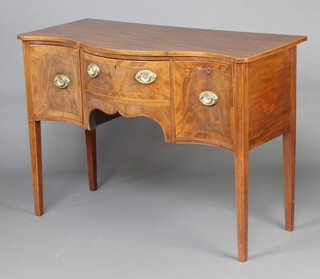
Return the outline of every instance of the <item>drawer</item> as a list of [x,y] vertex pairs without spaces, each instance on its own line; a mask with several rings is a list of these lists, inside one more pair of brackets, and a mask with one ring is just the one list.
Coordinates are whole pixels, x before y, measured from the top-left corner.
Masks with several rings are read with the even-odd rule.
[[[177,141],[189,140],[197,142],[207,143],[219,145],[231,149],[233,144],[233,102],[232,79],[232,67],[228,65],[212,62],[174,61],[174,92],[175,114],[176,136]],[[204,105],[200,99],[200,95],[203,91],[203,98]],[[216,104],[210,104],[212,97],[215,100]]]
[[61,121],[82,122],[82,107],[80,81],[80,66],[79,51],[68,47],[52,46],[30,45],[28,54],[30,77],[31,104],[32,106],[31,111],[34,117],[38,117]]
[[[120,99],[164,101],[170,101],[170,86],[169,63],[168,61],[136,61],[105,58],[83,53],[83,77],[85,90],[89,91],[92,93],[101,94],[110,97],[114,97],[117,101]],[[137,73],[144,70],[148,70],[157,75],[156,77],[152,82],[147,84],[139,82],[136,78]],[[89,75],[87,70],[90,64],[95,67],[91,73],[93,75],[98,74],[94,77]],[[96,69],[99,71],[94,71]]]

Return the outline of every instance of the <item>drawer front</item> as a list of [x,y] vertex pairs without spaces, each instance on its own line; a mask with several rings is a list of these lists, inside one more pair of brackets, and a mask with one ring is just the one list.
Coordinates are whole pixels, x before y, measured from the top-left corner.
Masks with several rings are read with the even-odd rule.
[[[83,76],[85,89],[93,93],[101,94],[105,96],[117,98],[114,100],[124,99],[137,100],[170,101],[170,86],[169,63],[168,61],[136,61],[115,59],[105,58],[83,53]],[[148,84],[140,83],[135,77],[138,72],[144,70],[149,70],[156,74],[156,79],[152,82]],[[91,77],[86,70],[91,63],[99,67],[99,74],[95,77]]]
[[[223,146],[232,150],[233,140],[233,102],[232,79],[232,67],[227,65],[211,62],[202,62],[180,61],[174,63],[174,92],[176,135],[177,141],[182,140],[192,140],[196,142],[208,143]],[[204,94],[203,104],[199,98],[201,93],[206,91],[210,91]],[[211,97],[218,98],[215,104],[210,105]]]
[[[40,117],[56,120],[78,122],[82,122],[82,107],[80,82],[79,51],[68,47],[52,46],[43,46],[35,45],[29,47],[29,63],[32,113],[34,117]],[[69,83],[64,79],[68,79]]]

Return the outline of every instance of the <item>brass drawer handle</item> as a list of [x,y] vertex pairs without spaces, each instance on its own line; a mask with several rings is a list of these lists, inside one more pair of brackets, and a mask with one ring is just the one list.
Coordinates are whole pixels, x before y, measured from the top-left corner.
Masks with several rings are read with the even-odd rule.
[[88,65],[87,72],[89,76],[93,78],[97,77],[100,73],[100,68],[98,67],[99,66],[93,63],[92,63]]
[[70,80],[67,76],[62,74],[57,74],[59,75],[55,76],[54,81],[55,86],[61,89],[63,89],[67,88],[70,82]]
[[218,97],[214,92],[210,91],[204,91],[200,93],[199,98],[200,102],[204,105],[209,106],[215,105],[217,103],[218,99]]
[[135,76],[136,80],[141,83],[144,84],[150,84],[154,82],[156,80],[157,76],[155,73],[150,70],[140,70]]

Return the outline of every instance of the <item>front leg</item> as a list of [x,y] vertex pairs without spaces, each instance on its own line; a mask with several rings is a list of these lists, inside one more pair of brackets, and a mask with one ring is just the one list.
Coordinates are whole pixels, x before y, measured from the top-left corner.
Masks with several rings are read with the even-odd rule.
[[37,121],[29,120],[28,122],[29,130],[30,150],[31,160],[31,164],[33,183],[34,206],[35,210],[35,215],[39,216],[43,215],[44,211],[43,206],[43,187],[42,168],[41,133],[41,122]]
[[249,165],[249,103],[248,76],[249,70],[247,64],[240,64],[235,66],[235,85],[234,114],[235,125],[234,128],[234,157],[235,179],[236,200],[237,222],[238,250],[238,257],[239,261],[244,262],[248,260],[248,187]]
[[234,162],[235,172],[235,177],[236,199],[237,223],[238,252],[238,257],[239,261],[243,262],[247,261],[248,257],[248,184],[249,162],[249,150],[240,150],[235,152]]

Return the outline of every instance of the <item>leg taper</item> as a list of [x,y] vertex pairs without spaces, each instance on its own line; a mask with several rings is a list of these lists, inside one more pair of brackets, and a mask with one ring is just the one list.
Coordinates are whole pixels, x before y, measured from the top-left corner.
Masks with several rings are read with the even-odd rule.
[[237,223],[238,252],[238,257],[239,261],[243,262],[247,261],[248,257],[248,171],[249,155],[248,150],[243,150],[239,152],[235,152],[235,177],[236,199]]
[[90,191],[94,191],[97,190],[97,173],[96,152],[96,131],[95,129],[93,130],[85,130],[86,143],[87,155],[88,175],[89,179],[89,187]]
[[290,128],[290,132],[283,135],[283,153],[284,175],[284,187],[285,221],[285,229],[288,231],[293,231],[294,227],[294,218],[295,196],[295,160],[296,138],[296,47],[291,49],[291,74],[292,78],[291,87],[291,113]]
[[295,142],[296,140],[294,131],[292,131],[283,136],[283,150],[284,172],[284,193],[285,215],[285,230],[289,231],[293,231],[294,227],[294,217],[295,195]]
[[249,69],[248,64],[239,64],[234,67],[235,81],[235,86],[234,90],[236,93],[234,97],[234,156],[235,178],[236,201],[237,221],[238,254],[239,261],[244,262],[248,260],[248,180],[249,158],[249,91],[248,87],[249,73]]
[[31,164],[33,183],[34,205],[35,211],[35,215],[39,216],[43,215],[44,211],[43,206],[43,190],[42,167],[42,162],[41,139],[41,125],[40,121],[33,121],[29,120],[29,134],[30,144]]

